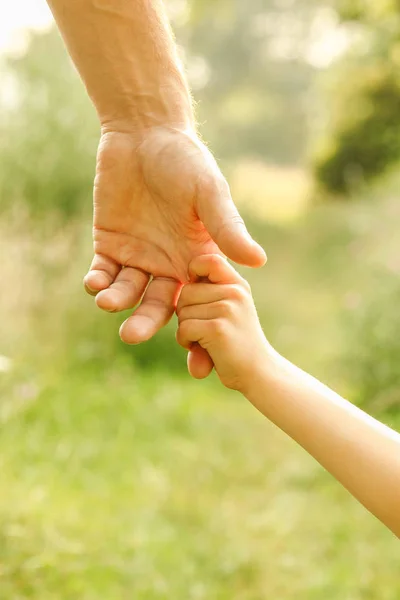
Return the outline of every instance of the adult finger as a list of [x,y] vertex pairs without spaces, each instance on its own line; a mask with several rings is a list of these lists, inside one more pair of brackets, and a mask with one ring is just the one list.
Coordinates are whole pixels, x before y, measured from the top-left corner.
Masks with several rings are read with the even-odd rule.
[[149,339],[160,329],[168,323],[175,310],[177,300],[182,284],[173,279],[172,278],[154,278],[150,283],[144,295],[141,303],[132,316],[127,319],[122,325],[120,329],[120,336],[123,341],[128,344],[135,344],[140,343]]
[[91,295],[95,295],[100,291],[108,288],[113,282],[120,271],[121,267],[118,263],[109,257],[99,254],[95,254],[88,272],[84,278],[84,286],[86,291]]
[[145,290],[150,278],[149,274],[135,268],[129,267],[125,267],[120,271],[112,284],[105,290],[100,291],[96,297],[96,303],[98,307],[109,312],[115,312],[129,309],[134,307],[140,300]]
[[223,253],[234,262],[252,267],[259,267],[265,264],[267,258],[264,250],[250,235],[232,199],[229,187],[225,179],[219,177],[213,179],[211,183],[200,188],[197,209],[200,219],[204,224],[210,235]]

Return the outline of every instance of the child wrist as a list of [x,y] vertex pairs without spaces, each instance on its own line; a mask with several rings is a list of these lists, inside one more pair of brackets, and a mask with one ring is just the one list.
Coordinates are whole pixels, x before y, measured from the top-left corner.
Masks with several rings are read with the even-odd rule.
[[250,400],[259,394],[261,389],[265,390],[265,388],[269,386],[279,365],[279,354],[266,342],[261,351],[257,353],[257,357],[243,375],[242,379],[241,392],[246,398]]

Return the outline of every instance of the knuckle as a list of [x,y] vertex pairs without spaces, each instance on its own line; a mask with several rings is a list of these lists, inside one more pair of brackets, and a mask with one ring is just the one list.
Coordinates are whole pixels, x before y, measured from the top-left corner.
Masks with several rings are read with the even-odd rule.
[[239,284],[232,284],[230,287],[229,291],[229,295],[231,299],[239,301],[243,301],[246,295],[246,291],[242,285],[241,283]]
[[232,303],[229,299],[223,299],[225,300],[221,300],[218,304],[218,308],[221,315],[224,316],[228,317],[232,315],[234,311],[234,307]]
[[225,330],[225,325],[223,320],[219,318],[217,318],[210,322],[210,328],[212,333],[214,337],[220,338],[224,336]]

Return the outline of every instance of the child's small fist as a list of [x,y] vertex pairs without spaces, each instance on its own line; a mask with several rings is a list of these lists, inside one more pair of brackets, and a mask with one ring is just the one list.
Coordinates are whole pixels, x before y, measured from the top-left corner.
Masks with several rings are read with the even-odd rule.
[[189,350],[197,343],[208,353],[223,384],[227,387],[244,392],[252,377],[255,365],[268,350],[268,344],[262,331],[252,297],[249,284],[243,279],[225,259],[217,255],[206,255],[195,258],[188,267],[191,280],[199,282],[186,284],[181,293],[177,308],[178,322],[177,341],[183,347]]

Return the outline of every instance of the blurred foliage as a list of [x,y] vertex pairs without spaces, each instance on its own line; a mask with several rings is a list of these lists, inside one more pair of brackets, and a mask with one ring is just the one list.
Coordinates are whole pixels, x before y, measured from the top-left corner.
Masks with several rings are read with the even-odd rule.
[[[35,318],[35,336],[46,322],[50,330],[62,338],[63,363],[71,365],[106,366],[114,355],[126,357],[142,368],[184,371],[184,353],[171,341],[173,324],[149,343],[132,348],[121,344],[116,333],[122,315],[103,315],[87,307],[90,300],[80,293],[80,279],[91,256],[89,227],[84,234],[79,223],[82,211],[89,226],[91,204],[91,191],[98,132],[97,118],[56,30],[32,36],[28,53],[9,59],[5,71],[8,78],[0,98],[0,204],[8,216],[14,211],[13,224],[27,212],[29,226],[37,230],[33,238],[20,225],[19,254],[10,261],[6,277],[12,280],[15,261],[27,263],[19,279],[29,281],[31,302],[25,305],[25,289],[15,282],[20,304]],[[261,204],[276,204],[282,214],[290,212],[288,195],[308,190],[307,178],[297,170],[265,168],[266,160],[294,163],[301,160],[309,135],[310,96],[316,72],[305,58],[312,25],[321,5],[311,0],[251,0],[245,4],[231,0],[219,0],[213,3],[191,1],[186,12],[179,9],[174,14],[174,23],[194,85],[202,131],[216,153],[229,162],[241,160],[231,178],[238,201],[253,210],[257,220],[265,212]],[[398,75],[395,71],[396,5],[361,2],[352,6],[340,3],[342,18],[357,20],[369,42],[363,54],[358,46],[349,50],[350,56],[336,66],[338,73],[346,74],[346,84],[333,96],[335,105],[330,120],[335,136],[328,141],[315,166],[319,178],[329,189],[344,192],[369,175],[378,174],[400,151],[400,120],[397,115],[400,92]],[[320,298],[335,313],[334,302],[326,297],[341,283],[335,275],[330,285],[331,274],[347,268],[345,250],[355,236],[340,222],[334,227],[336,212],[330,219],[317,220],[291,234],[276,233],[263,222],[258,236],[275,262],[275,287],[280,294],[277,315],[263,298],[263,284],[260,291],[261,313],[274,337],[274,320],[280,321],[280,307],[293,311],[284,298],[294,285],[304,286],[303,274],[313,272],[326,287]],[[14,354],[26,333],[3,336],[4,353]],[[48,306],[39,290],[56,300],[64,322],[49,318]],[[289,338],[283,349],[302,359],[301,342]],[[309,353],[311,362],[302,366],[312,369],[318,362],[318,350]],[[273,250],[279,245],[284,236],[286,249],[281,258]],[[292,318],[309,319],[309,312],[299,309]],[[299,263],[291,270],[286,262],[297,256]],[[61,276],[69,282],[70,292],[58,283]],[[393,35],[381,37],[378,33],[389,30],[388,18]],[[303,303],[309,303],[308,292],[303,292]],[[21,332],[26,330],[25,320],[21,318]],[[336,321],[328,335],[335,336]],[[319,332],[314,339],[316,347],[320,342]],[[254,231],[259,225],[247,220]],[[52,339],[47,352],[51,357]],[[2,312],[10,310],[6,302]],[[279,330],[275,337],[280,344]]]
[[400,75],[385,64],[372,63],[360,69],[354,65],[350,68],[344,68],[341,77],[346,73],[346,81],[351,82],[337,97],[335,111],[331,117],[331,136],[315,158],[314,171],[317,179],[329,192],[344,194],[353,191],[365,181],[380,174],[400,157]]
[[0,205],[3,210],[22,203],[32,213],[40,218],[47,213],[57,213],[65,218],[83,210],[90,211],[96,147],[99,134],[95,112],[56,31],[44,34],[32,34],[28,52],[17,58],[9,58],[3,73],[5,81],[1,95],[0,126]]
[[[143,368],[184,372],[184,353],[171,341],[173,324],[149,343],[132,348],[120,343],[116,330],[125,315],[103,315],[92,308],[80,290],[80,280],[91,257],[89,225],[91,206],[91,192],[98,128],[95,113],[56,30],[32,36],[27,54],[8,59],[6,84],[0,97],[0,204],[7,217],[14,211],[13,224],[28,213],[27,223],[36,230],[32,238],[23,223],[20,227],[17,255],[10,260],[6,275],[18,292],[13,298],[28,315],[34,315],[33,338],[45,327],[63,340],[60,362],[67,365],[85,364],[87,369],[105,366],[117,355]],[[202,131],[216,153],[225,160],[238,163],[231,179],[236,197],[259,219],[275,201],[280,218],[291,211],[289,195],[309,193],[307,179],[300,171],[265,167],[266,161],[300,162],[309,137],[308,120],[313,108],[311,100],[315,71],[305,57],[313,23],[321,5],[313,0],[252,0],[245,4],[231,0],[219,0],[215,3],[191,1],[187,11],[175,10],[174,23],[194,85]],[[368,173],[377,174],[399,152],[400,122],[396,117],[400,92],[393,61],[383,62],[397,34],[393,27],[393,38],[379,38],[377,26],[388,28],[385,18],[393,22],[394,5],[385,4],[386,12],[371,3],[359,3],[351,15],[341,3],[342,16],[360,21],[373,40],[363,55],[358,48],[349,50],[352,60],[338,63],[338,72],[347,74],[347,83],[334,97],[336,108],[331,113],[331,124],[337,136],[326,147],[316,169],[319,177],[331,189],[343,191],[356,184]],[[325,287],[320,300],[334,348],[337,325],[336,302],[330,297],[340,284],[336,274],[342,269],[348,273],[345,250],[354,237],[335,212],[328,218],[313,217],[309,225],[287,233],[247,219],[269,252],[277,296],[275,305],[265,301],[263,282],[258,296],[262,318],[279,345],[296,360],[303,358],[302,341],[280,334],[281,306],[295,319],[305,319],[312,328],[314,316],[307,307],[318,302],[316,289],[302,291],[300,304],[293,310],[286,296],[305,284],[304,273],[313,273]],[[27,322],[21,317],[21,334],[3,335],[4,352],[13,356],[25,339]],[[320,334],[317,330],[307,369],[318,368]],[[64,319],[50,318],[48,303],[42,301],[44,292],[56,302]],[[16,281],[13,264],[24,261],[26,268]],[[30,302],[25,305],[26,291],[19,281],[28,281]],[[53,337],[49,337],[47,356],[52,357]],[[88,226],[84,233],[80,224],[82,211]],[[6,253],[8,237],[4,231],[3,249]],[[5,301],[2,312],[11,310]],[[60,277],[69,284],[60,285]]]
[[[315,71],[306,60],[304,54],[317,5],[314,0],[294,0],[287,4],[274,0],[251,0],[246,3],[222,0],[215,4],[190,2],[185,19],[179,5],[174,14],[174,26],[183,49],[198,107],[197,113],[201,131],[218,157],[228,161],[246,155],[283,163],[300,162],[305,153],[308,132],[309,94]],[[0,97],[0,205],[3,210],[20,202],[33,214],[40,215],[50,210],[68,218],[73,214],[89,208],[98,130],[95,113],[57,32],[53,30],[44,34],[32,34],[28,52],[16,58],[9,58],[3,70],[4,87]]]
[[302,160],[306,152],[309,121],[312,111],[311,89],[316,71],[305,58],[314,20],[321,5],[313,0],[293,0],[286,2],[275,0],[219,0],[212,2],[193,0],[189,4],[190,27],[186,21],[176,27],[178,38],[184,47],[197,106],[197,113],[202,132],[219,158],[234,159],[240,156],[248,156],[285,164],[292,164]]
[[[146,344],[131,347],[121,344],[116,330],[126,316],[101,313],[81,288],[81,279],[91,258],[90,224],[91,192],[98,128],[94,111],[55,31],[32,37],[28,53],[8,61],[0,95],[0,229],[1,325],[0,348],[0,574],[1,600],[95,598],[256,600],[269,597],[282,600],[343,599],[397,600],[400,594],[395,539],[310,458],[244,402],[225,392],[214,380],[192,383],[186,373],[185,354],[173,340],[174,322]],[[316,109],[312,90],[316,72],[305,58],[311,28],[322,4],[308,0],[191,0],[186,13],[178,7],[186,3],[170,1],[176,6],[175,25],[192,80],[202,132],[218,157],[236,165],[230,178],[235,198],[254,215],[245,222],[270,255],[266,270],[241,269],[251,284],[263,329],[277,350],[380,418],[399,421],[400,322],[397,307],[400,274],[398,177],[367,188],[355,203],[322,203],[305,210],[310,178],[299,167],[270,165],[266,162],[302,163]],[[335,83],[347,73],[328,106],[331,121],[319,174],[329,188],[346,190],[390,163],[398,151],[396,35],[394,2],[365,2],[341,3],[342,16],[360,31],[363,44],[356,44],[335,68]],[[277,221],[267,223],[273,203]]]
[[374,0],[334,0],[336,8],[338,9],[339,13],[343,20],[352,21],[350,20],[360,21],[364,23],[376,23],[376,19],[381,19],[390,18],[391,20],[398,15],[400,5],[398,0],[381,0],[379,3]]
[[355,391],[355,400],[359,405],[376,414],[385,414],[393,417],[399,415],[400,407],[400,313],[397,302],[400,298],[400,287],[399,278],[394,276],[393,272],[386,272],[377,277],[374,288],[374,293],[364,299],[357,311],[353,312],[353,318],[348,324],[348,339],[349,343],[345,354],[347,375]]
[[328,192],[342,196],[357,189],[365,182],[379,175],[400,159],[400,6],[397,1],[391,0],[384,2],[338,0],[337,5],[351,42],[345,55],[333,69],[327,95],[326,126],[319,147],[314,156],[314,172],[318,181]]

